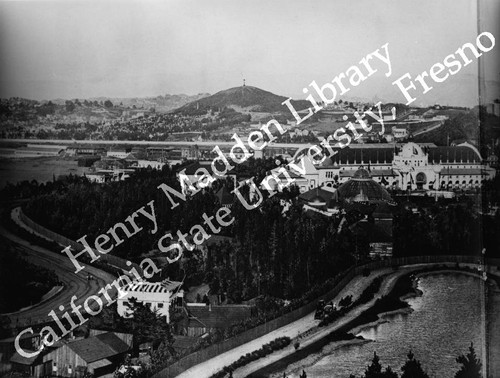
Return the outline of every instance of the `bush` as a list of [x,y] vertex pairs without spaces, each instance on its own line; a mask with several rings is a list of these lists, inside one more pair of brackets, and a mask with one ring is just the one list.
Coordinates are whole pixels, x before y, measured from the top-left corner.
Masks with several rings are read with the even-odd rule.
[[352,303],[352,295],[348,295],[348,296],[342,298],[338,303],[340,307],[347,307],[351,305]]
[[264,344],[261,348],[257,350],[240,357],[239,359],[228,366],[226,366],[221,370],[210,377],[212,378],[223,378],[227,374],[234,371],[236,369],[268,355],[272,353],[277,350],[283,349],[290,344],[291,340],[289,337],[281,337],[274,340],[267,344]]

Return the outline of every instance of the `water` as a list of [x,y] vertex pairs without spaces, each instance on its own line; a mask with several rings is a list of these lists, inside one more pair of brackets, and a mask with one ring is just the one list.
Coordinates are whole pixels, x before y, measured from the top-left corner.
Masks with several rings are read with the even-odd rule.
[[[400,375],[400,369],[406,360],[406,356],[410,348],[431,377],[452,378],[459,367],[455,360],[457,356],[467,352],[471,341],[475,344],[476,352],[484,363],[481,353],[481,281],[474,277],[457,273],[438,273],[424,276],[419,279],[418,286],[423,292],[422,296],[406,300],[415,311],[409,314],[398,314],[385,317],[388,322],[363,329],[357,334],[373,341],[368,343],[343,346],[333,343],[325,347],[320,355],[312,356],[298,363],[304,366],[308,377],[331,378],[338,377],[347,378],[351,373],[358,377],[364,374],[365,367],[370,364],[375,350],[385,368],[388,365]],[[291,376],[295,376],[301,369],[294,372]],[[292,366],[286,372],[291,373]]]
[[76,160],[69,160],[56,157],[42,157],[44,158],[22,159],[0,159],[0,189],[4,188],[7,182],[14,184],[20,181],[29,180],[27,181],[36,180],[40,183],[52,180],[55,175],[56,179],[60,175],[67,175],[71,173],[74,175],[81,175],[89,172],[89,168],[79,167]]

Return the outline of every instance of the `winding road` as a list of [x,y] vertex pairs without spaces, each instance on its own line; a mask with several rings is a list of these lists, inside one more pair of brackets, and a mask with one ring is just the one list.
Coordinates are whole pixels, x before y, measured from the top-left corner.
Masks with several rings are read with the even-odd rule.
[[[52,251],[32,244],[0,226],[0,235],[7,242],[7,246],[2,253],[11,253],[18,250],[20,256],[32,263],[55,272],[59,279],[65,287],[55,295],[37,304],[13,313],[6,314],[11,320],[11,325],[22,327],[43,323],[53,319],[48,315],[53,309],[58,315],[71,308],[70,301],[73,295],[77,296],[75,303],[82,304],[89,296],[93,295],[102,296],[97,292],[107,284],[113,282],[114,276],[97,268],[87,265],[85,269],[76,274],[74,273],[75,267],[66,256],[58,253],[60,251]],[[87,276],[89,273],[95,278],[88,280]],[[61,312],[59,308],[62,304],[66,308]]]

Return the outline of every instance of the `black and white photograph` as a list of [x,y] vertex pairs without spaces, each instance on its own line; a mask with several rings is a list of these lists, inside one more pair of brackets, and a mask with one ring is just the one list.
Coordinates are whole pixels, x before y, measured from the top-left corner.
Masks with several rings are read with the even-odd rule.
[[0,0],[0,378],[31,377],[99,378],[500,378],[500,45],[500,0]]

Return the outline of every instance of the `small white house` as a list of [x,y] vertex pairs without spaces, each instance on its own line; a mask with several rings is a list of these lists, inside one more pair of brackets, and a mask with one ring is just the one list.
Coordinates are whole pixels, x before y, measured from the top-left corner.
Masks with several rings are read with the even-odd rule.
[[174,299],[183,297],[183,291],[178,290],[182,282],[172,281],[167,279],[161,282],[152,283],[144,281],[141,282],[135,281],[122,287],[119,292],[117,303],[117,311],[120,316],[127,318],[133,317],[129,309],[126,305],[129,299],[134,298],[148,307],[153,311],[158,311],[159,315],[166,316],[167,323],[170,323],[169,313],[169,309]]
[[392,130],[392,134],[395,139],[403,139],[408,137],[408,133],[407,129],[403,128],[399,128],[393,127]]

